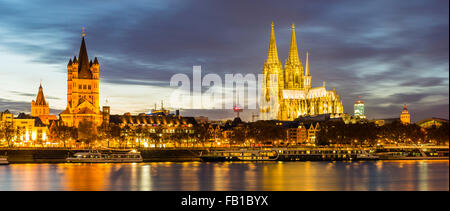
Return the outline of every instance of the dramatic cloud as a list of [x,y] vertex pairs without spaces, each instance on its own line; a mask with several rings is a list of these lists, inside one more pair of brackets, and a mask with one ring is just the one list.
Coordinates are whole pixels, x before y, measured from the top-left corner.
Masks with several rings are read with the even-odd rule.
[[[113,113],[147,111],[162,100],[169,102],[170,91],[169,80],[175,73],[185,73],[191,76],[193,65],[201,65],[203,74],[216,73],[222,76],[226,73],[261,73],[269,42],[270,24],[274,20],[279,56],[283,63],[287,56],[290,39],[290,25],[295,22],[300,58],[304,61],[307,50],[310,54],[310,63],[313,86],[319,86],[325,80],[328,88],[336,87],[344,103],[344,112],[353,113],[353,103],[359,95],[366,101],[368,118],[398,117],[404,103],[408,104],[414,122],[431,115],[448,119],[449,41],[449,1],[432,0],[428,1],[341,1],[334,3],[327,1],[299,1],[293,0],[278,2],[265,0],[259,1],[232,1],[182,0],[114,2],[103,1],[67,2],[56,1],[0,1],[0,91],[3,95],[0,109],[13,108],[16,102],[30,102],[42,78],[46,96],[54,96],[50,106],[59,110],[65,109],[66,67],[68,59],[78,52],[81,38],[81,27],[86,26],[86,38],[89,57],[99,56],[101,76],[101,102],[108,101]],[[232,118],[232,111],[214,111],[182,110],[183,115],[207,115],[212,119]],[[246,110],[242,115],[247,120],[251,120],[252,110]]]

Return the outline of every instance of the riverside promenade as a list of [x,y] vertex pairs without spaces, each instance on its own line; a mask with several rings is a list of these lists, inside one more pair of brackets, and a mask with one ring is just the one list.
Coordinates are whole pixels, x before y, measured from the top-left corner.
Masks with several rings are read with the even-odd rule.
[[[449,155],[449,146],[398,146],[368,147],[319,147],[262,147],[255,148],[249,147],[245,148],[241,147],[229,147],[213,148],[205,147],[173,148],[138,148],[137,150],[141,152],[144,162],[173,162],[196,161],[201,161],[200,155],[210,151],[252,149],[279,150],[296,151],[285,155],[287,156],[305,154],[309,154],[313,151],[318,151],[322,153],[329,151],[339,154],[346,154],[351,151],[359,151],[364,150],[368,152],[372,152],[381,158],[381,160],[428,159],[448,159]],[[8,157],[9,163],[59,163],[66,162],[66,158],[72,156],[78,152],[88,151],[90,149],[72,148],[0,148],[0,155]],[[133,149],[122,149],[116,148],[104,149],[94,149],[100,152],[121,151],[128,151]],[[293,160],[287,158],[283,160]]]
[[[57,163],[66,162],[66,158],[73,155],[77,152],[87,151],[89,149],[80,149],[58,148],[0,148],[0,155],[7,155],[9,163]],[[206,149],[194,148],[170,148],[168,149],[139,149],[144,160],[144,162],[173,161],[171,162],[194,161],[200,161],[199,155],[202,151],[206,151]],[[101,152],[129,150],[131,149],[95,149]]]

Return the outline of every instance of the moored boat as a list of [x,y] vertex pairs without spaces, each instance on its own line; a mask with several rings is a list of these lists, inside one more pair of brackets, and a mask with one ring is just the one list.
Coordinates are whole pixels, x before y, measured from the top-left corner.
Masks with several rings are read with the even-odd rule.
[[275,150],[251,150],[242,149],[238,150],[215,150],[200,154],[200,158],[204,161],[276,161],[278,158],[278,152]]
[[204,161],[345,161],[368,160],[377,160],[380,158],[372,153],[373,151],[368,152],[364,149],[346,148],[336,148],[318,147],[314,148],[308,147],[299,147],[297,148],[272,148],[250,149],[219,150],[213,150],[200,154],[200,158]]
[[108,153],[96,151],[80,152],[75,153],[73,157],[69,157],[65,160],[68,162],[77,163],[135,163],[144,161],[140,153],[134,150],[130,150],[132,151],[124,152],[110,152]]
[[0,165],[5,165],[9,164],[7,157],[8,156],[0,156]]

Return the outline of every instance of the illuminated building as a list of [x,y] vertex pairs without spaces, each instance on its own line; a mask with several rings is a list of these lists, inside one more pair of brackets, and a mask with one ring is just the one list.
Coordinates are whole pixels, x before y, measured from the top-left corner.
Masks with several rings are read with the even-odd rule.
[[160,137],[160,141],[163,142],[170,141],[174,135],[186,135],[181,142],[192,143],[195,139],[193,135],[195,131],[194,127],[197,123],[193,117],[182,117],[178,115],[150,115],[143,113],[136,115],[132,115],[128,112],[123,115],[109,115],[109,123],[110,127],[118,126],[120,129],[120,134],[125,137],[125,139],[137,142],[146,146],[145,142],[148,146],[149,141],[155,141],[155,136]]
[[71,127],[73,126],[78,127],[78,124],[82,121],[92,121],[98,126],[102,124],[102,118],[103,116],[99,106],[99,63],[96,56],[93,61],[89,59],[85,42],[85,34],[83,33],[78,59],[75,55],[72,61],[70,58],[67,66],[68,71],[67,88],[67,107],[60,115],[62,122],[66,125]]
[[47,126],[43,123],[39,117],[33,117],[24,113],[20,113],[14,120],[14,125],[16,129],[16,143],[22,146],[29,146],[39,144],[43,144],[48,141],[48,137],[49,131]]
[[[157,116],[166,116],[170,115],[170,110],[165,109],[163,105],[163,101],[161,101],[161,109],[157,109],[156,105],[155,103],[155,108],[148,113],[148,115]],[[178,109],[176,112],[179,112]],[[180,113],[176,113],[178,114]]]
[[306,142],[313,144],[316,142],[316,138],[318,133],[320,130],[319,123],[314,123],[316,124],[310,124],[308,129],[307,127],[307,133],[308,131],[307,135],[308,141]]
[[5,136],[9,136],[14,146],[36,146],[36,144],[42,144],[48,142],[48,127],[43,123],[39,117],[33,117],[27,114],[21,113],[15,118],[13,114],[7,110],[0,113],[0,132],[7,132],[4,130],[8,130],[8,135],[4,134]]
[[281,120],[294,120],[300,116],[312,116],[324,114],[333,114],[337,117],[343,113],[342,101],[339,100],[339,96],[337,90],[327,90],[324,82],[322,87],[311,87],[311,78],[309,66],[309,57],[307,52],[305,70],[298,55],[296,38],[295,33],[295,26],[292,24],[292,33],[289,54],[284,66],[284,71],[281,63],[278,58],[273,22],[272,24],[268,54],[263,69],[263,73],[266,77],[262,83],[260,105],[260,118],[264,120],[274,119]]
[[307,141],[307,130],[304,124],[302,123],[300,123],[298,127],[290,128],[288,128],[287,133],[287,138],[289,142],[298,144],[303,143]]
[[440,127],[441,125],[449,122],[448,120],[434,117],[429,118],[425,119],[424,119],[420,121],[416,122],[417,125],[423,128],[430,128],[434,126],[436,127]]
[[359,99],[355,102],[354,107],[354,116],[356,116],[360,118],[365,118],[365,105],[363,100]]
[[410,115],[407,108],[406,104],[405,103],[402,111],[402,112],[400,116],[400,119],[401,123],[406,124],[410,124]]
[[38,91],[38,93],[35,100],[32,100],[31,105],[31,116],[34,117],[38,117],[41,119],[42,123],[48,125],[51,120],[57,120],[57,119],[56,115],[50,115],[49,112],[49,104],[46,102],[45,97],[43,91],[42,85],[40,85]]
[[5,126],[7,125],[11,125],[13,124],[13,120],[14,116],[9,110],[6,110],[0,113],[0,128]]

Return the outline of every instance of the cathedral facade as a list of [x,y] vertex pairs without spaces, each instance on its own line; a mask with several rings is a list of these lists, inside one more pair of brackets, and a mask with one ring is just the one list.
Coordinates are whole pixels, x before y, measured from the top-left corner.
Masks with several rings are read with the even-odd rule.
[[75,55],[72,61],[70,58],[67,66],[68,73],[67,84],[67,107],[60,115],[62,121],[66,126],[73,127],[78,127],[79,123],[83,121],[89,121],[93,122],[98,126],[102,124],[102,114],[99,105],[99,63],[96,56],[93,61],[89,59],[86,46],[84,33],[83,33],[78,59]]
[[331,114],[335,116],[340,116],[343,112],[343,106],[336,89],[331,90],[327,90],[324,82],[322,87],[311,87],[311,79],[308,54],[306,56],[306,63],[304,68],[299,58],[295,33],[295,24],[292,25],[292,34],[288,58],[284,65],[284,69],[278,57],[274,28],[274,24],[272,23],[268,55],[263,68],[264,79],[261,85],[260,108],[260,119],[265,120],[269,120],[273,119],[286,121],[287,120],[291,121],[300,116],[311,116],[325,114]]

